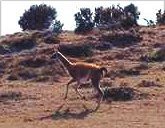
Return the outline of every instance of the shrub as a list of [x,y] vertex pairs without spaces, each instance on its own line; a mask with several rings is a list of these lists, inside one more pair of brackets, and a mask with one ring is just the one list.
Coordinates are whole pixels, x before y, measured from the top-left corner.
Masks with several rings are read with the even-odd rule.
[[27,39],[23,40],[19,41],[21,42],[12,42],[14,43],[10,44],[10,47],[9,47],[12,52],[19,52],[23,50],[28,50],[34,48],[36,44],[36,42],[31,39],[25,40]]
[[37,77],[37,74],[35,72],[27,70],[22,70],[24,71],[20,71],[18,74],[19,77],[23,80],[27,80],[32,79]]
[[147,23],[148,28],[149,27],[152,26],[156,26],[155,25],[154,21],[150,20],[147,20],[145,17],[144,19]]
[[163,47],[157,50],[155,50],[151,52],[144,56],[140,56],[142,57],[140,59],[144,61],[151,62],[156,61],[160,62],[161,61],[165,61],[165,47]]
[[157,20],[156,24],[160,25],[164,25],[165,23],[165,10],[163,14],[161,10],[161,9],[157,11],[159,12],[157,13],[156,14]]
[[139,18],[140,12],[139,12],[137,7],[133,4],[131,4],[129,5],[124,7],[124,12],[126,16],[126,18],[122,21],[123,27],[132,27],[134,25],[138,25],[137,22],[137,21]]
[[123,9],[119,6],[115,7],[114,5],[111,7],[105,8],[101,7],[95,8],[95,13],[94,20],[96,24],[96,26],[99,26],[104,24],[113,23],[119,20],[123,14]]
[[24,16],[21,16],[19,21],[18,22],[20,26],[23,30],[39,30],[48,29],[53,23],[53,31],[58,32],[60,32],[62,28],[63,25],[59,22],[61,21],[57,21],[55,20],[56,18],[56,13],[57,15],[56,9],[50,6],[47,6],[46,4],[43,4],[39,5],[32,5],[28,11],[26,10],[23,15]]
[[92,54],[92,46],[88,44],[82,43],[80,44],[64,44],[66,45],[62,44],[64,45],[59,45],[59,51],[66,55],[68,55],[74,57],[78,57],[85,56],[85,57],[93,55]]
[[55,36],[49,36],[44,38],[44,42],[47,44],[59,44],[60,43],[60,39],[59,39]]
[[88,32],[92,30],[94,26],[94,22],[92,18],[92,13],[90,9],[88,8],[82,8],[81,7],[80,12],[76,13],[75,16],[76,26],[75,33],[84,33]]
[[7,80],[12,80],[10,81],[18,80],[19,79],[17,75],[13,74],[10,74],[7,78]]
[[48,63],[47,62],[45,59],[37,58],[35,59],[29,59],[21,61],[19,64],[25,66],[25,67],[29,67],[36,68],[44,66]]
[[125,76],[125,75],[129,76],[136,75],[140,75],[140,71],[135,69],[121,69],[123,70],[119,70],[119,72],[120,74]]
[[7,47],[9,46],[4,45],[0,45],[0,54],[2,55],[7,54],[11,52],[9,48]]
[[122,86],[114,88],[106,87],[103,89],[104,93],[104,99],[106,100],[110,99],[112,101],[127,101],[136,100],[143,99],[148,97],[148,94],[144,93],[141,92],[133,88],[127,87],[123,87]]
[[142,38],[138,34],[136,35],[130,32],[126,32],[128,33],[106,33],[102,35],[100,39],[101,41],[105,41],[110,43],[114,46],[119,47],[125,47],[130,46],[139,42]]
[[95,49],[102,51],[112,49],[112,44],[108,42],[102,41],[100,42],[95,45]]
[[57,21],[53,21],[55,22],[51,25],[52,32],[56,35],[57,35],[62,32],[62,28],[64,24],[63,24],[59,21],[55,20]]
[[24,50],[29,50],[35,47],[36,46],[36,42],[34,40],[30,39],[20,39],[22,40],[17,40],[12,42],[11,40],[10,44],[6,45],[0,45],[0,54],[4,55],[7,54],[16,52],[20,52]]
[[117,6],[116,8],[113,4],[111,7],[105,8],[101,7],[95,8],[95,13],[94,20],[96,24],[97,27],[101,27],[102,29],[102,26],[109,29],[119,28],[121,26],[124,28],[128,29],[129,28],[133,26],[134,25],[138,25],[137,22],[138,17],[139,19],[140,12],[139,14],[138,9],[135,5],[131,4],[125,7],[124,8],[124,9],[118,5]]
[[0,99],[1,103],[3,100],[4,102],[8,100],[16,100],[14,101],[19,100],[22,98],[22,93],[18,91],[17,92],[11,91],[6,91],[0,94]]
[[140,83],[136,86],[141,87],[161,87],[163,86],[153,81],[150,81],[142,80],[141,83]]

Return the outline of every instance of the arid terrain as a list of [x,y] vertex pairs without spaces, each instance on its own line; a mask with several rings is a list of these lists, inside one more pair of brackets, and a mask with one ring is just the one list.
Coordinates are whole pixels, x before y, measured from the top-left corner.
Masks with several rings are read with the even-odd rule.
[[[132,30],[123,32],[117,31],[112,32],[96,30],[84,35],[77,35],[69,31],[64,31],[56,38],[50,37],[48,32],[40,32],[36,31],[17,33],[11,35],[7,35],[0,38],[0,107],[0,128],[122,128],[165,128],[165,40],[165,26],[157,26],[155,27],[139,27]],[[105,97],[99,109],[95,111],[97,105],[96,101],[97,99],[96,94],[90,84],[83,85],[80,90],[87,100],[82,100],[75,92],[73,83],[69,88],[68,98],[64,101],[64,94],[66,89],[66,85],[70,78],[66,70],[59,61],[49,59],[51,55],[58,50],[63,53],[70,61],[75,62],[79,61],[98,64],[107,68],[108,73],[101,81],[101,87],[104,89]]]

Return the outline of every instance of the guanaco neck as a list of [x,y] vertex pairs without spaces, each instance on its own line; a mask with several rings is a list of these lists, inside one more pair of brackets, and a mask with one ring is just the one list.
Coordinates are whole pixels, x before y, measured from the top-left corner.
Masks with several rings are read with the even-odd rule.
[[69,70],[69,68],[72,64],[66,57],[59,52],[58,53],[58,57],[65,67]]

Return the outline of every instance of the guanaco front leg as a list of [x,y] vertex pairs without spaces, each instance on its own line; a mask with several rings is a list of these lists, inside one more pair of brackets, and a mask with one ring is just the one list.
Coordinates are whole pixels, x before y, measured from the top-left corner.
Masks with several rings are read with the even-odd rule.
[[97,105],[96,109],[98,109],[99,108],[101,103],[103,99],[104,94],[100,87],[100,84],[99,86],[101,76],[96,77],[98,78],[93,78],[92,80],[92,84],[94,88],[97,92],[99,96],[99,99],[97,101]]
[[86,99],[85,96],[84,96],[80,93],[78,89],[80,88],[81,84],[78,82],[77,86],[75,88],[76,93],[83,99]]
[[68,88],[71,83],[75,82],[75,80],[73,79],[71,79],[66,86],[66,91],[64,99],[66,99],[68,94]]

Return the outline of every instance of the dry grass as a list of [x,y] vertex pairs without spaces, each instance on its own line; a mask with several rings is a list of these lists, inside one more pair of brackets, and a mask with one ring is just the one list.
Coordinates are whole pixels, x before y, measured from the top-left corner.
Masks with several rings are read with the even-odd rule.
[[93,52],[92,56],[86,57],[76,57],[74,58],[67,56],[71,61],[79,61],[90,62],[102,65],[108,68],[108,74],[101,82],[101,87],[107,88],[106,92],[107,100],[103,101],[100,107],[97,111],[95,109],[97,105],[97,96],[90,84],[84,85],[80,90],[87,100],[85,101],[80,99],[73,88],[74,84],[69,87],[68,99],[63,100],[66,84],[70,79],[65,69],[61,66],[59,62],[50,60],[50,57],[54,51],[58,49],[59,43],[45,43],[43,38],[41,40],[41,34],[36,32],[23,33],[17,33],[13,35],[9,35],[0,39],[0,45],[12,45],[12,41],[21,43],[22,39],[35,39],[36,43],[34,48],[19,51],[16,53],[0,55],[0,103],[1,107],[0,112],[0,128],[16,128],[20,127],[31,128],[51,128],[55,127],[64,128],[68,127],[71,128],[103,128],[107,127],[116,128],[140,128],[164,128],[165,124],[164,119],[165,112],[164,108],[165,104],[165,78],[164,61],[160,62],[146,62],[141,60],[141,56],[146,54],[153,49],[162,47],[164,44],[165,36],[163,36],[165,30],[165,26],[160,26],[162,27],[148,28],[144,27],[140,28],[139,33],[142,38],[136,45],[132,45],[121,47],[116,47],[112,46],[108,48],[99,49],[98,46],[102,46],[100,38],[108,32],[93,31],[87,35],[76,35],[71,32],[65,32],[60,35],[58,39],[65,44],[80,44],[83,42],[87,42],[96,47],[92,47]]

